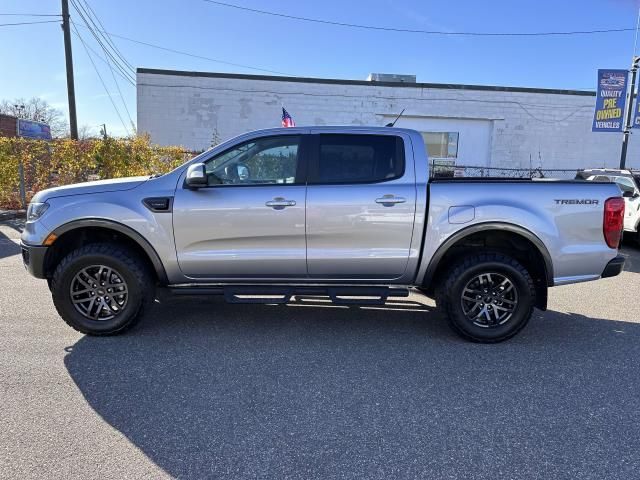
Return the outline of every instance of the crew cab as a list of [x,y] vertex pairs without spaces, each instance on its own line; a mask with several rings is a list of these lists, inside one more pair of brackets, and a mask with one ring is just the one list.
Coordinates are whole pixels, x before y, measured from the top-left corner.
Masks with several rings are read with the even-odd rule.
[[456,333],[477,342],[498,342],[512,337],[526,325],[535,307],[546,310],[548,287],[614,276],[622,271],[624,260],[618,253],[625,204],[617,187],[609,182],[547,181],[483,179],[429,179],[429,164],[423,139],[417,131],[385,127],[323,127],[266,129],[241,135],[211,149],[163,176],[114,179],[60,187],[38,192],[31,202],[21,242],[24,265],[31,274],[48,281],[57,312],[72,328],[91,335],[118,334],[136,323],[159,288],[190,295],[223,295],[228,302],[282,303],[301,295],[323,295],[337,303],[384,303],[388,297],[406,297],[412,289],[436,299]]

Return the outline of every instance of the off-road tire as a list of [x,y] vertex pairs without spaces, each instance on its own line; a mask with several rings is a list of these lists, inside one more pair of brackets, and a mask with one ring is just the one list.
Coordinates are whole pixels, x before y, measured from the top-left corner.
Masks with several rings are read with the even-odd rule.
[[[442,287],[438,289],[438,305],[442,307],[446,314],[450,327],[458,334],[468,340],[481,343],[495,343],[507,340],[515,335],[525,327],[532,315],[536,297],[534,282],[527,269],[514,259],[501,253],[487,253],[467,256],[455,263],[445,278]],[[475,277],[483,273],[497,273],[509,278],[517,292],[517,305],[510,318],[503,324],[490,327],[482,327],[475,324],[465,315],[462,304],[462,296],[465,286]]]
[[[57,311],[64,321],[70,326],[81,333],[98,336],[105,336],[121,333],[135,325],[142,317],[144,309],[153,301],[155,288],[153,276],[146,265],[131,251],[121,246],[104,243],[93,243],[81,247],[71,252],[60,261],[55,270],[51,280],[51,288],[53,301]],[[78,272],[92,265],[102,265],[115,269],[123,278],[126,285],[128,297],[125,305],[117,315],[107,320],[94,320],[88,318],[76,310],[72,301],[70,291],[71,283]]]

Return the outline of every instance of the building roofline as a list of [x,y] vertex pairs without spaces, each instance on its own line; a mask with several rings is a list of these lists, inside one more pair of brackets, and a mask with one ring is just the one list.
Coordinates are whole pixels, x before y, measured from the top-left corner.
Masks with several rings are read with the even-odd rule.
[[495,86],[491,85],[448,84],[432,83],[418,83],[384,82],[361,80],[353,80],[318,78],[289,76],[278,76],[208,72],[170,70],[150,68],[137,68],[137,73],[177,76],[184,77],[204,77],[270,81],[346,85],[415,88],[447,89],[456,90],[470,90],[551,94],[585,96],[596,96],[596,91],[589,91],[524,87]]

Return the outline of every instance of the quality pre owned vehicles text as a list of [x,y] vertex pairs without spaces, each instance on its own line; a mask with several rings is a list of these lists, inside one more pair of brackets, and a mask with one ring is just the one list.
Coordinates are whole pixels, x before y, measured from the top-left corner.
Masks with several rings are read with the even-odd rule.
[[425,147],[420,133],[411,130],[381,127],[304,127],[256,131],[231,139],[162,176],[116,179],[61,187],[39,192],[32,200],[21,241],[23,260],[30,274],[48,281],[58,313],[74,329],[97,336],[121,332],[136,323],[159,287],[177,294],[223,295],[228,302],[286,302],[295,295],[323,295],[338,303],[384,303],[388,297],[406,297],[412,287],[437,300],[455,331],[471,341],[494,342],[510,338],[524,327],[535,308],[546,309],[548,287],[618,275],[625,261],[617,252],[624,221],[624,202],[615,184],[594,182],[445,179],[430,181]]

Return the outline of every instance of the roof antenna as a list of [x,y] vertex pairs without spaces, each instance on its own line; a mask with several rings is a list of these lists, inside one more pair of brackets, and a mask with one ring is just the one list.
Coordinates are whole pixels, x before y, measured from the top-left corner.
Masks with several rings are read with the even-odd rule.
[[388,127],[394,127],[395,125],[395,124],[402,115],[404,113],[405,109],[402,109],[402,111],[400,113],[393,122],[389,123],[384,126]]

